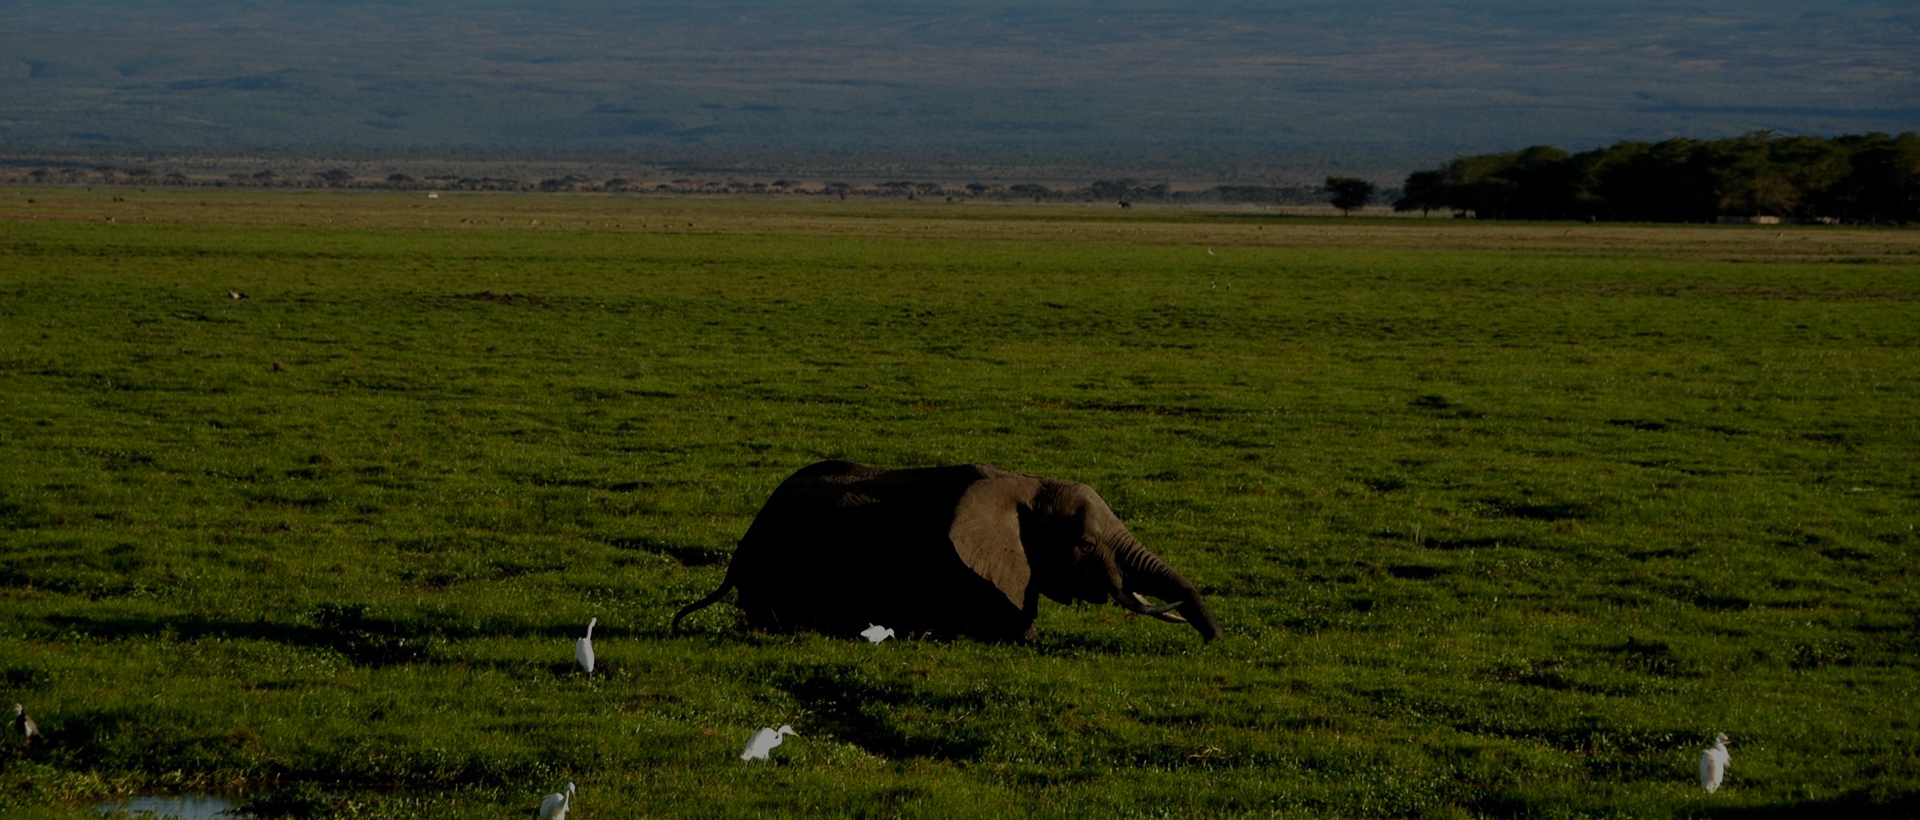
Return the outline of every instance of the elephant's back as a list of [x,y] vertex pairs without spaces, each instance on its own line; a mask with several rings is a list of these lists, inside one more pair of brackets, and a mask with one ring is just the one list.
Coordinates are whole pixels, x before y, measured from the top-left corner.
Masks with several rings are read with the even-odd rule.
[[986,479],[1024,475],[983,463],[900,469],[887,469],[848,460],[826,460],[809,465],[793,473],[776,488],[763,507],[761,516],[811,509],[841,509],[877,504],[897,508],[950,506],[973,484]]
[[839,483],[858,480],[887,472],[887,469],[848,460],[833,459],[816,462],[798,470],[781,483],[783,487],[800,482],[825,481]]

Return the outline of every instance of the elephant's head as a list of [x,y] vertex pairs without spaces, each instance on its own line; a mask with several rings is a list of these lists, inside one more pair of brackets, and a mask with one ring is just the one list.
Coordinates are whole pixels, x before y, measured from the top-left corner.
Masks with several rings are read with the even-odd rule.
[[[1220,637],[1223,631],[1204,603],[1194,584],[1140,544],[1096,492],[1078,483],[1009,474],[978,481],[966,490],[955,510],[950,538],[968,566],[1001,589],[1017,605],[1030,609],[1037,594],[1062,602],[1113,600],[1130,611],[1192,626],[1206,642]],[[1165,602],[1157,605],[1146,599],[1150,596]]]

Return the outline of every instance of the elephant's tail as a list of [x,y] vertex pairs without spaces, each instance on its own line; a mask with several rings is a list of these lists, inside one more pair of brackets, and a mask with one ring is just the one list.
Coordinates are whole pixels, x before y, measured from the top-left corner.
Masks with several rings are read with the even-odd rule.
[[728,577],[723,581],[719,588],[701,599],[687,605],[678,610],[672,620],[671,628],[672,634],[679,634],[681,622],[686,616],[721,600],[735,585],[730,572]]

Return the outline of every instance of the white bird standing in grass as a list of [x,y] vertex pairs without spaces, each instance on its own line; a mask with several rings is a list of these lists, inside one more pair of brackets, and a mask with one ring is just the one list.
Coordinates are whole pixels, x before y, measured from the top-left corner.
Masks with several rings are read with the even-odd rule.
[[879,643],[895,635],[894,630],[877,625],[871,625],[859,634],[873,643]]
[[16,702],[15,706],[16,716],[14,723],[15,731],[23,737],[23,742],[30,744],[33,738],[40,734],[37,724],[27,715],[22,704]]
[[597,617],[591,619],[585,637],[578,639],[576,643],[576,658],[581,667],[590,674],[595,670],[595,657],[591,642],[593,629],[597,622]]
[[575,784],[569,782],[564,793],[554,793],[546,795],[543,799],[535,815],[538,820],[565,820],[571,806],[571,800],[575,792]]
[[760,729],[749,740],[741,756],[742,761],[758,759],[767,760],[770,750],[781,744],[784,735],[799,736],[790,725],[782,725],[778,730],[767,728]]
[[1708,793],[1714,793],[1721,785],[1729,765],[1729,756],[1726,744],[1729,739],[1725,733],[1717,733],[1713,743],[1702,752],[1699,765],[1700,785]]

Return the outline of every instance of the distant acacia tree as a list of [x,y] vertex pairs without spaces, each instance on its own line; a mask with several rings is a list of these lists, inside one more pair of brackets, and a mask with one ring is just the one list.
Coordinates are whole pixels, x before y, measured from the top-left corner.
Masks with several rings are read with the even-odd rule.
[[1425,217],[1433,210],[1446,207],[1446,175],[1444,171],[1430,170],[1411,173],[1407,178],[1402,189],[1402,196],[1393,203],[1394,210],[1400,212],[1420,210]]
[[1376,189],[1372,183],[1358,178],[1328,176],[1323,186],[1330,196],[1331,204],[1340,209],[1344,215],[1349,215],[1352,211],[1360,209],[1372,201]]

